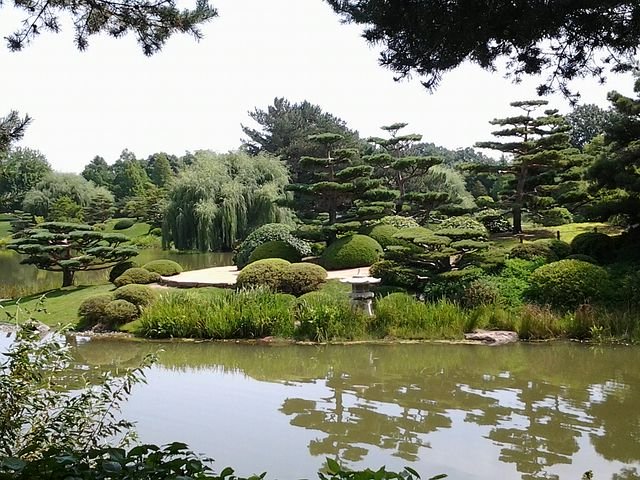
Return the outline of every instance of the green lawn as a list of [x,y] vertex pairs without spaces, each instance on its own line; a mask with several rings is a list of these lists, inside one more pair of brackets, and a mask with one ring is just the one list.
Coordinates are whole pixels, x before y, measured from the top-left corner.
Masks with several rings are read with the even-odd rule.
[[130,238],[133,239],[147,235],[150,229],[149,224],[144,222],[135,223],[132,227],[122,230],[114,230],[113,227],[117,221],[122,219],[118,218],[117,219],[113,219],[107,222],[105,231],[112,233],[120,233],[126,235]]
[[9,237],[11,234],[11,226],[9,221],[4,219],[4,217],[0,219],[0,239],[4,238],[5,237]]
[[[596,222],[587,222],[583,223],[574,223],[552,227],[546,227],[535,225],[525,225],[524,228],[525,241],[531,241],[546,238],[556,238],[556,232],[560,231],[560,239],[569,243],[579,234],[587,232],[593,232],[595,228],[599,233],[605,233],[609,235],[617,235],[622,232],[622,228],[612,226],[606,223]],[[496,234],[491,236],[491,240],[498,245],[509,249],[519,243],[519,238],[511,234]]]
[[[15,315],[17,302],[23,311],[19,313],[18,320],[23,322],[26,318],[26,311],[32,312],[34,318],[50,326],[75,324],[77,320],[77,311],[81,302],[87,298],[112,291],[114,287],[111,283],[103,285],[69,287],[24,297],[19,300],[11,300],[0,303],[0,308],[11,315]],[[6,315],[1,319],[10,321]],[[40,307],[44,307],[41,311],[37,311]],[[40,301],[44,296],[44,302]]]

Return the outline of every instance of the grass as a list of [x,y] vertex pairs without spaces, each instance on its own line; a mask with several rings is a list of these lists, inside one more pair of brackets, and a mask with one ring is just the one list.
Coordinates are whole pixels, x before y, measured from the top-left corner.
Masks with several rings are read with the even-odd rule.
[[127,229],[119,230],[114,230],[113,227],[117,221],[121,220],[121,218],[116,218],[109,220],[106,224],[105,232],[114,233],[120,233],[125,235],[132,239],[143,237],[147,235],[150,229],[150,224],[143,222],[137,222],[131,227]]
[[[77,311],[81,302],[88,298],[93,296],[110,292],[114,289],[113,285],[108,284],[104,285],[68,287],[57,289],[42,293],[28,296],[15,300],[11,300],[0,303],[0,308],[10,315],[15,315],[18,304],[21,309],[31,312],[33,317],[45,324],[49,326],[75,324],[77,321]],[[24,312],[18,318],[19,322],[24,319]],[[44,297],[45,298],[44,305],[40,299]],[[43,306],[44,310],[39,308]]]
[[[570,243],[578,234],[589,232],[593,232],[596,228],[598,232],[610,235],[619,235],[623,230],[619,227],[612,226],[606,223],[598,222],[587,222],[583,223],[574,223],[552,227],[545,227],[537,225],[529,224],[524,225],[524,229],[525,241],[532,241],[547,238],[556,238],[556,234],[559,230],[561,240]],[[511,234],[496,234],[491,236],[490,240],[498,246],[509,248],[513,247],[520,242],[519,238]]]

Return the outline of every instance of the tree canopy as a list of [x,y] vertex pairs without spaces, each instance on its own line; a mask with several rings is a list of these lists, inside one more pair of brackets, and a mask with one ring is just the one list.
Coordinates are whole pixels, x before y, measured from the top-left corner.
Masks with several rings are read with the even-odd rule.
[[75,42],[78,49],[83,50],[87,47],[89,37],[101,33],[105,33],[117,39],[130,32],[134,34],[145,55],[151,55],[160,50],[168,38],[175,33],[187,33],[199,40],[202,36],[199,26],[217,16],[217,11],[205,0],[196,0],[195,8],[179,10],[175,0],[130,0],[122,2],[114,2],[106,0],[58,0],[54,2],[46,0],[14,0],[15,7],[26,12],[25,16],[20,24],[6,39],[8,48],[13,51],[20,50],[30,43],[36,36],[45,31],[58,33],[61,29],[60,15],[64,13],[72,17],[75,33]]
[[398,79],[415,74],[422,78],[422,84],[431,90],[437,86],[445,73],[468,61],[479,65],[484,69],[493,70],[505,63],[507,74],[518,80],[524,75],[547,73],[545,80],[538,88],[538,94],[544,94],[556,90],[569,95],[568,83],[571,79],[592,75],[602,79],[608,67],[615,72],[632,70],[640,38],[640,4],[632,0],[585,1],[581,0],[549,1],[509,0],[456,0],[444,2],[440,0],[425,0],[417,2],[400,0],[326,0],[345,21],[364,25],[364,38],[370,43],[384,46],[378,61],[398,74]]

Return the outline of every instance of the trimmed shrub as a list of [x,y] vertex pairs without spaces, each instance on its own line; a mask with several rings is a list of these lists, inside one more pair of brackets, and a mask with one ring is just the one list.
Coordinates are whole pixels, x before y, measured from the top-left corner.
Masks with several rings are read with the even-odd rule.
[[514,258],[532,261],[532,260],[541,259],[548,263],[553,262],[558,260],[558,258],[549,245],[540,243],[532,242],[534,243],[524,243],[516,245],[510,250],[509,255],[510,258]]
[[318,265],[307,263],[293,263],[286,267],[280,288],[281,292],[292,294],[298,296],[317,290],[326,282],[327,274],[325,269]]
[[103,294],[85,299],[80,305],[78,309],[78,316],[80,320],[78,327],[82,329],[91,327],[101,322],[106,320],[106,316],[105,311],[106,307],[113,299],[112,295],[108,294]]
[[573,216],[566,208],[560,207],[555,207],[541,213],[539,221],[542,225],[547,226],[556,226],[568,224],[573,222]]
[[379,220],[378,225],[390,225],[395,227],[399,229],[412,228],[420,226],[417,221],[411,217],[407,217],[396,215],[386,216]]
[[436,232],[439,232],[451,230],[461,230],[475,233],[479,237],[487,238],[488,232],[485,226],[477,220],[469,216],[453,216],[446,219],[436,226]]
[[110,326],[116,327],[135,320],[139,315],[139,310],[137,306],[123,299],[118,299],[110,302],[105,306],[104,313],[106,319]]
[[541,267],[534,271],[530,278],[530,288],[528,294],[532,299],[541,304],[548,304],[554,307],[566,309],[573,308],[585,303],[596,302],[603,299],[609,292],[610,284],[608,272],[603,268],[589,263],[576,260],[561,260]]
[[400,265],[393,261],[383,260],[373,264],[370,268],[370,276],[381,279],[383,285],[392,286],[397,286],[410,289],[416,289],[420,282],[418,278],[418,270]]
[[133,261],[126,261],[117,264],[110,270],[109,275],[109,282],[112,283],[126,271],[132,268],[136,268],[140,266],[137,262]]
[[580,254],[571,254],[566,257],[566,259],[577,260],[597,265],[599,262],[594,258],[588,255]]
[[540,239],[533,242],[534,244],[539,245],[544,245],[548,246],[550,250],[554,253],[556,257],[560,260],[565,258],[571,254],[571,245],[568,243],[560,240],[554,239]]
[[297,249],[291,245],[283,241],[270,241],[260,245],[254,249],[249,258],[248,263],[250,264],[256,261],[271,258],[278,258],[286,260],[290,262],[300,262],[302,257]]
[[384,248],[393,245],[399,245],[404,242],[393,236],[401,230],[393,225],[384,224],[380,224],[373,227],[367,230],[367,235],[375,240]]
[[154,272],[150,272],[143,268],[131,268],[127,270],[113,282],[116,287],[121,287],[130,284],[147,284],[154,283],[160,280],[160,275]]
[[477,219],[481,222],[490,233],[503,233],[511,231],[512,227],[510,222],[503,214],[500,210],[494,209],[485,209],[476,214]]
[[282,241],[296,248],[301,257],[310,256],[311,250],[309,243],[296,237],[292,233],[294,228],[285,224],[273,223],[264,225],[253,231],[242,243],[235,254],[234,262],[240,270],[249,263],[250,254],[259,246],[264,243],[272,241]]
[[486,305],[498,304],[502,300],[499,289],[494,284],[483,279],[479,279],[470,283],[465,289],[462,296],[462,305],[467,308],[473,308]]
[[182,266],[178,263],[174,261],[165,259],[158,259],[147,263],[141,267],[151,272],[157,273],[162,276],[169,276],[176,275],[182,272],[183,270]]
[[600,263],[605,263],[613,257],[614,242],[612,238],[603,233],[588,232],[577,235],[571,242],[572,253],[586,255],[593,257]]
[[321,263],[327,270],[336,270],[361,267],[370,266],[379,260],[382,254],[382,248],[378,242],[369,236],[355,234],[340,238],[327,247],[321,258]]
[[151,229],[148,234],[149,235],[157,237],[161,237],[162,235],[162,229],[157,227]]
[[114,299],[125,300],[137,306],[139,310],[150,305],[156,298],[156,293],[152,288],[145,285],[129,284],[130,285],[125,285],[115,290],[114,295]]
[[117,220],[113,227],[114,230],[122,230],[127,229],[131,227],[136,223],[135,220],[127,218]]
[[236,285],[239,288],[254,288],[260,286],[264,286],[276,291],[281,288],[286,273],[287,267],[292,264],[287,260],[275,258],[269,258],[256,261],[243,268],[238,275]]

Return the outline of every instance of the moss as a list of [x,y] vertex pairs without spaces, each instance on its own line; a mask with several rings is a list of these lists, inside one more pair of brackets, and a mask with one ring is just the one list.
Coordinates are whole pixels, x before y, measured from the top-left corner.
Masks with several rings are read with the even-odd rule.
[[321,264],[329,270],[336,270],[361,267],[370,266],[379,260],[382,255],[382,248],[378,242],[372,238],[364,235],[348,235],[337,240],[327,247],[321,258]]
[[143,268],[151,272],[154,272],[162,276],[169,276],[176,275],[182,272],[183,270],[182,266],[178,263],[174,261],[170,260],[162,259],[157,259],[159,260],[154,260],[143,265]]
[[259,260],[271,258],[277,258],[284,259],[290,262],[299,262],[302,258],[299,252],[296,248],[284,241],[270,241],[260,245],[254,249],[249,258],[249,264]]

